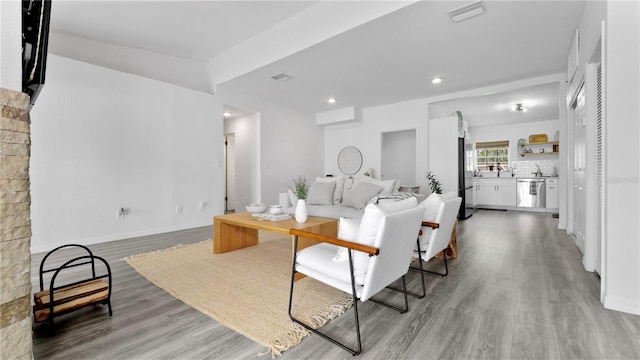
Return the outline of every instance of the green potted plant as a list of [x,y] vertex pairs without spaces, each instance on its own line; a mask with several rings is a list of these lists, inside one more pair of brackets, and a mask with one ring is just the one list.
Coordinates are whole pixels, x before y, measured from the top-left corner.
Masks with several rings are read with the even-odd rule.
[[301,198],[302,200],[306,199],[309,186],[309,185],[304,177],[298,176],[298,180],[294,179],[293,182],[294,186],[289,188],[293,191],[299,201]]
[[307,212],[305,199],[306,199],[309,188],[309,185],[304,177],[298,176],[298,180],[294,179],[293,182],[294,186],[291,189],[296,196],[298,200],[296,205],[295,214],[295,218],[297,222],[302,223],[306,222],[308,217]]
[[442,186],[439,180],[437,180],[436,176],[430,171],[426,173],[426,178],[429,182],[429,186],[431,190],[432,193],[441,194],[442,194]]

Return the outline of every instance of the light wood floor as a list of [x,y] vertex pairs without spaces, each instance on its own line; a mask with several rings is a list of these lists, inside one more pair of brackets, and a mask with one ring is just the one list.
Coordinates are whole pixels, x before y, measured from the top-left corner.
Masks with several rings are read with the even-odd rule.
[[[449,277],[427,276],[428,294],[425,299],[410,298],[410,311],[402,315],[370,302],[359,305],[363,346],[362,359],[521,359],[640,359],[640,317],[604,309],[599,300],[599,279],[595,274],[584,271],[577,248],[564,232],[557,229],[557,221],[550,214],[479,210],[469,219],[459,223],[458,258],[449,262]],[[91,246],[92,250],[109,261],[114,274],[113,317],[108,317],[105,306],[89,307],[57,319],[57,335],[49,338],[41,325],[34,325],[34,359],[258,359],[264,348],[175,299],[137,274],[122,258],[135,254],[212,238],[211,226],[160,235],[143,237]],[[284,353],[282,359],[353,359],[351,355],[312,334],[300,344]],[[326,326],[326,331],[339,334],[352,328],[353,314],[350,310]],[[34,291],[38,288],[37,271],[43,254],[34,254],[32,260],[32,276]],[[418,290],[418,274],[411,271],[409,288]],[[391,291],[382,295],[391,301],[401,301],[401,295]],[[434,260],[429,265],[435,269],[441,265]]]

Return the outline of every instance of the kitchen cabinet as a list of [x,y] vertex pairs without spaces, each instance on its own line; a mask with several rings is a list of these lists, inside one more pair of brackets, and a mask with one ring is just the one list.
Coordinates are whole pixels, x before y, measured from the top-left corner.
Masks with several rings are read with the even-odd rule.
[[546,182],[546,211],[551,212],[558,211],[559,206],[558,195],[558,178],[549,178]]
[[511,208],[516,206],[516,186],[515,179],[511,178],[507,179],[480,179],[476,178],[474,181],[474,206],[486,206],[500,208]]

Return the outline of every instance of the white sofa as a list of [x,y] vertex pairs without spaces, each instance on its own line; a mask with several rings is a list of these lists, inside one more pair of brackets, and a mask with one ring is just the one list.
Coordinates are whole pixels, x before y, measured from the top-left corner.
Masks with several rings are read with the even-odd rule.
[[[398,185],[396,180],[386,180],[382,181],[367,177],[356,179],[341,177],[318,177],[310,185],[306,201],[307,212],[309,216],[313,216],[338,219],[342,217],[353,218],[362,218],[366,204],[384,199],[401,199],[417,195],[398,192]],[[292,190],[288,190],[288,200],[287,213],[295,214],[297,199]]]

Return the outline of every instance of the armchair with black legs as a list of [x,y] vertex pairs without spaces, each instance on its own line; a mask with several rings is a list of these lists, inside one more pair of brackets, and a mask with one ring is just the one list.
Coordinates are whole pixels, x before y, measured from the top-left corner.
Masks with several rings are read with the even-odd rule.
[[[421,225],[424,210],[416,207],[416,200],[413,198],[387,204],[368,205],[360,222],[357,234],[357,241],[347,241],[292,229],[290,231],[294,239],[294,250],[289,307],[289,316],[295,322],[354,355],[360,354],[362,348],[360,334],[357,302],[370,300],[404,313],[408,308],[405,275],[408,271],[418,231]],[[355,346],[349,346],[313,328],[293,316],[294,298],[305,294],[294,293],[295,284],[294,275],[298,272],[353,295],[356,341]],[[398,279],[402,280],[404,302],[403,307],[377,301],[370,298]],[[317,240],[322,243],[304,249],[298,252],[297,247],[298,235]],[[342,251],[347,253],[340,255]]]
[[[448,275],[448,270],[446,250],[448,246],[455,223],[462,199],[455,196],[455,193],[449,193],[439,196],[435,205],[437,212],[434,218],[428,214],[433,210],[426,208],[432,205],[427,204],[423,206],[418,206],[425,208],[425,215],[423,219],[421,230],[417,240],[414,252],[414,258],[417,258],[418,266],[411,266],[411,269],[420,271],[422,286],[422,294],[410,294],[422,299],[426,294],[424,273],[429,273],[442,276]],[[445,271],[440,273],[424,269],[423,263],[425,263],[437,255],[439,253],[443,254]]]

